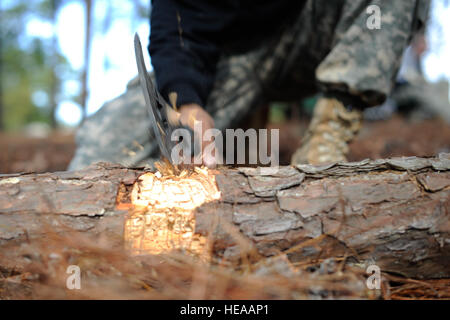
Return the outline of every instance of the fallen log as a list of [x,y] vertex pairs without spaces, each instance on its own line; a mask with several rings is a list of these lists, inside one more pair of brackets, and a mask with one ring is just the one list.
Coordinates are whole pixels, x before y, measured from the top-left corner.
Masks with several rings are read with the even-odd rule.
[[258,168],[223,168],[212,171],[199,169],[192,174],[184,173],[180,176],[146,173],[141,169],[132,169],[110,164],[100,163],[75,172],[0,175],[0,269],[19,268],[22,260],[13,258],[23,242],[43,241],[51,233],[80,233],[100,238],[116,246],[124,246],[134,254],[154,253],[179,248],[195,253],[209,245],[216,258],[231,261],[242,259],[284,255],[297,264],[332,257],[343,257],[350,262],[367,262],[376,264],[384,271],[416,278],[435,278],[450,277],[450,154],[441,154],[434,158],[420,158],[412,157],[317,166],[282,167],[277,170]]

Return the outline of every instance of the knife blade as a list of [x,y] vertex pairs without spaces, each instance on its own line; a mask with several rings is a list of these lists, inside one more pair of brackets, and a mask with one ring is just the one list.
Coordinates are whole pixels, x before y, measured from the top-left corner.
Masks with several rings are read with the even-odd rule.
[[[190,128],[181,124],[177,119],[176,112],[165,100],[157,90],[148,74],[144,60],[142,48],[138,34],[136,33],[134,38],[135,54],[140,82],[148,112],[153,133],[157,141],[162,157],[166,158],[171,164],[174,164],[174,159],[172,159],[171,154],[173,147],[178,143],[189,144],[185,150],[190,150],[190,154],[184,156],[194,156],[198,148],[195,147],[195,142],[193,130]],[[188,130],[191,139],[187,139],[172,141],[172,134],[177,128],[181,128]]]

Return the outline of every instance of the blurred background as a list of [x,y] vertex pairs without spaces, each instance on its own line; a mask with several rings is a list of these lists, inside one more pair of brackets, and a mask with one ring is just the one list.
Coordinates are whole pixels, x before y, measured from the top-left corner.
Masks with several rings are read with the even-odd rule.
[[[75,150],[74,132],[83,119],[97,111],[104,103],[120,95],[125,91],[127,83],[137,75],[133,45],[133,34],[138,31],[144,48],[148,45],[149,30],[150,0],[0,0],[0,52],[0,173],[23,172],[37,172],[65,170]],[[428,27],[425,34],[418,36],[405,54],[396,92],[384,105],[367,111],[365,116],[369,122],[361,136],[352,146],[351,160],[401,155],[432,155],[438,152],[450,150],[450,115],[448,83],[450,76],[450,0],[433,0]],[[268,126],[282,129],[280,138],[293,143],[285,143],[289,148],[280,150],[283,158],[289,159],[289,154],[298,146],[316,97],[312,97],[294,104],[275,103],[270,105]]]

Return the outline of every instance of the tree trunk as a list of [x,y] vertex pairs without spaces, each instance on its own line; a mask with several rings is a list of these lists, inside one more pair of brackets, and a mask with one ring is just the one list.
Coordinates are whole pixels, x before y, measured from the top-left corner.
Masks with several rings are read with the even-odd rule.
[[[4,120],[4,114],[3,95],[3,59],[4,58],[0,59],[0,132],[1,132],[5,129]],[[2,54],[4,49],[3,46],[3,40],[0,36],[0,51]],[[2,13],[0,10],[0,19],[2,14]]]
[[85,28],[85,35],[84,58],[84,67],[82,75],[82,90],[81,94],[82,112],[82,120],[83,122],[87,115],[87,101],[89,93],[88,90],[88,85],[89,65],[90,59],[91,37],[92,11],[92,4],[93,0],[85,0],[85,17],[86,21]]
[[[195,227],[195,236],[201,237],[210,236],[214,255],[229,260],[236,260],[251,252],[260,257],[272,256],[283,252],[293,261],[300,263],[328,257],[346,257],[349,262],[370,261],[379,266],[382,271],[395,272],[409,277],[422,278],[450,277],[450,154],[441,154],[435,158],[400,158],[316,167],[312,166],[282,167],[277,171],[265,171],[260,168],[224,168],[214,171],[220,198],[195,208],[189,218]],[[143,190],[142,170],[125,168],[115,165],[100,163],[81,171],[40,174],[24,174],[0,175],[0,253],[7,248],[11,250],[25,241],[34,241],[46,236],[50,232],[64,232],[73,231],[96,236],[101,235],[112,242],[127,243],[127,222],[137,212],[130,202],[134,190]],[[18,262],[0,258],[0,269]]]
[[52,54],[51,55],[51,77],[49,89],[50,103],[50,124],[52,129],[57,129],[56,112],[58,103],[57,99],[58,89],[58,79],[56,74],[56,70],[58,63],[57,33],[56,23],[57,13],[59,6],[59,2],[55,0],[52,0],[51,4],[52,10],[52,14],[51,18],[53,29],[53,33],[51,41]]

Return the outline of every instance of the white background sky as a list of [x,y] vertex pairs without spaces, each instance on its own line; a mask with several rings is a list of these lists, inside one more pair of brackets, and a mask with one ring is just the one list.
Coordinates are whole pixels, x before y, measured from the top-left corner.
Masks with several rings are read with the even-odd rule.
[[[88,86],[89,86],[88,106],[87,113],[91,114],[98,110],[104,103],[118,96],[124,92],[127,84],[137,73],[134,51],[133,36],[136,31],[139,35],[144,49],[148,46],[149,26],[148,21],[138,25],[136,29],[132,29],[130,18],[133,8],[128,1],[116,1],[114,5],[119,7],[122,18],[116,18],[106,34],[98,32],[93,34],[91,45]],[[84,8],[82,3],[73,1],[63,6],[58,13],[56,29],[59,47],[75,70],[82,70],[84,63],[84,49],[85,23]],[[81,120],[81,108],[75,103],[67,99],[61,102],[57,111],[57,118],[67,124],[74,125]],[[30,36],[51,37],[53,33],[52,24],[36,19],[30,19],[26,25],[26,33]],[[102,23],[106,10],[107,0],[96,0],[93,12],[94,17],[93,24]],[[81,90],[81,83],[74,80],[68,80],[63,83],[63,90],[68,94],[78,94]],[[144,54],[148,68],[150,66],[150,60],[145,50]],[[110,65],[105,67],[105,57]],[[100,29],[93,25],[93,31]]]
[[[137,73],[133,44],[133,34],[137,31],[141,39],[143,48],[148,46],[149,22],[139,24],[133,31],[129,16],[132,16],[132,6],[126,1],[117,1],[123,18],[115,19],[109,30],[106,34],[95,33],[92,40],[91,59],[89,69],[89,83],[88,114],[94,113],[106,102],[118,96],[124,92],[127,84]],[[433,82],[443,78],[450,79],[450,8],[444,6],[444,0],[434,0],[432,7],[432,19],[437,19],[442,29],[439,33],[433,28],[429,33],[429,43],[430,49],[427,53],[424,60],[424,70],[427,78]],[[82,3],[74,1],[63,6],[59,12],[56,27],[60,49],[75,70],[81,70],[83,66],[84,28],[84,11]],[[74,125],[80,121],[81,113],[79,106],[70,101],[61,101],[57,113],[57,118],[67,124]],[[51,37],[53,32],[51,24],[32,18],[26,25],[26,33],[31,36],[38,36]],[[106,0],[96,0],[94,8],[94,23],[102,21],[106,10]],[[68,93],[78,94],[81,88],[79,81],[69,80],[63,83],[63,89]],[[104,66],[105,56],[111,65],[108,69]],[[146,50],[145,55],[147,66],[151,66]]]

